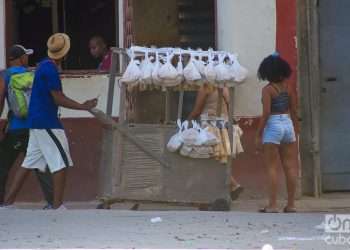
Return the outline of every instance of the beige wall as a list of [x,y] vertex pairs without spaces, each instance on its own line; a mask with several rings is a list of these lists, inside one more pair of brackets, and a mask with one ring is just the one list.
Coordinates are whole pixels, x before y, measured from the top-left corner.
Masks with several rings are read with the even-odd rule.
[[[105,112],[106,112],[107,101],[108,83],[109,79],[107,75],[98,75],[94,76],[90,76],[86,77],[76,78],[63,77],[62,81],[64,93],[69,97],[80,102],[99,96],[99,102],[97,108]],[[92,117],[88,112],[82,111],[71,110],[62,108],[62,118],[75,117]],[[119,116],[119,101],[120,93],[117,78],[116,83],[114,94],[113,116]]]
[[5,35],[5,0],[0,0],[0,69],[5,68],[6,66],[5,47],[6,47],[5,42],[6,44]]
[[[79,77],[81,78],[73,77],[75,78],[63,76],[62,82],[63,86],[63,90],[66,95],[71,98],[80,102],[99,96],[99,102],[97,108],[105,112],[106,112],[107,97],[108,83],[108,79],[107,75],[96,75],[98,76]],[[62,108],[60,109],[62,119],[63,118],[77,118],[92,117],[92,115],[85,111],[79,111]],[[119,88],[117,82],[115,88],[113,111],[113,116],[119,116],[119,101],[120,93]],[[5,118],[7,113],[7,106],[2,114],[2,118]]]
[[276,0],[217,0],[218,8],[218,45],[219,49],[238,53],[240,63],[249,69],[249,77],[244,85],[237,87],[235,97],[235,115],[239,116],[250,117],[258,116],[261,112],[261,91],[262,83],[258,83],[256,75],[257,69],[261,61],[266,55],[271,53],[275,50],[276,40]]

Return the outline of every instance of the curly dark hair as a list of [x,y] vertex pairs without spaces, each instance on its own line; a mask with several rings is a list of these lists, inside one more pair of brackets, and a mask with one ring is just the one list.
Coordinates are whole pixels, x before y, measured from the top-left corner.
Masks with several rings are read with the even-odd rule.
[[283,59],[279,54],[275,53],[275,54],[270,55],[263,60],[260,65],[258,71],[258,78],[261,80],[266,80],[270,82],[278,83],[283,81],[283,80],[287,79],[291,76],[292,72],[291,68],[288,62]]

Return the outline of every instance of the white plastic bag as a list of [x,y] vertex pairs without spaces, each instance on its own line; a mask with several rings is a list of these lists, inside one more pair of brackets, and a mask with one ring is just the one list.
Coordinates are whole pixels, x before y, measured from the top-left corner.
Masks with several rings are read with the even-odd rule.
[[217,145],[220,142],[218,138],[212,133],[208,131],[208,126],[207,128],[201,129],[200,128],[199,136],[201,144],[199,145],[213,146]]
[[190,146],[184,145],[181,147],[180,154],[180,155],[185,156],[189,156],[192,151],[192,147]]
[[230,71],[228,67],[226,66],[224,61],[226,56],[224,55],[219,55],[219,63],[216,67],[215,65],[216,77],[217,84],[218,83],[220,84],[224,84],[228,81],[230,81],[231,77]]
[[184,80],[184,72],[182,59],[182,55],[180,54],[179,53],[179,58],[176,69],[177,70],[176,85],[182,84]]
[[237,58],[235,58],[235,60],[232,66],[235,76],[235,81],[240,83],[244,81],[247,78],[248,74],[248,70],[240,64]]
[[[199,133],[198,129],[194,128],[188,128],[188,121],[185,121],[184,124],[184,129],[185,129],[181,134],[184,145],[188,146],[192,146],[197,144]],[[192,123],[193,125],[193,122]]]
[[247,78],[248,74],[248,70],[241,65],[238,60],[236,55],[231,54],[229,55],[230,61],[230,66],[231,82],[240,83],[241,83]]
[[193,60],[194,63],[196,67],[202,78],[204,78],[205,72],[205,64],[203,60],[202,61],[202,56],[200,55],[199,54],[198,59],[196,56]]
[[140,64],[139,60],[135,60],[134,58],[134,54],[135,53],[131,52],[131,60],[124,73],[121,79],[121,81],[127,84],[132,84],[130,85],[138,84],[138,82],[142,75],[142,73],[139,66],[140,66]]
[[152,84],[152,73],[154,65],[153,64],[150,60],[148,52],[145,53],[145,58],[141,63],[140,67],[142,74],[140,79],[139,80],[141,84],[145,84],[148,85]]
[[206,66],[204,70],[204,75],[208,83],[213,84],[215,84],[217,75],[215,68],[213,57],[213,55],[209,52],[208,60],[208,64]]
[[171,61],[173,57],[173,55],[171,55],[168,53],[167,52],[166,63],[159,68],[158,75],[162,80],[168,80],[175,81],[178,74],[177,70],[176,69],[172,64]]
[[152,80],[154,85],[160,86],[162,85],[162,81],[158,74],[159,70],[159,69],[161,66],[161,62],[159,60],[159,56],[158,52],[156,52],[156,56],[153,69],[152,74]]
[[172,136],[167,145],[167,147],[168,151],[173,152],[177,152],[175,151],[179,150],[183,143],[181,134],[182,132],[182,124],[180,119],[177,120],[178,132],[174,135]]
[[190,59],[188,63],[184,69],[184,77],[186,81],[190,84],[192,84],[196,81],[201,80],[202,78],[199,72],[194,64],[193,60],[193,56],[191,53],[190,58]]
[[197,159],[206,159],[211,158],[211,154],[212,156],[214,152],[213,150],[213,147],[205,146],[194,146],[188,156],[189,157]]

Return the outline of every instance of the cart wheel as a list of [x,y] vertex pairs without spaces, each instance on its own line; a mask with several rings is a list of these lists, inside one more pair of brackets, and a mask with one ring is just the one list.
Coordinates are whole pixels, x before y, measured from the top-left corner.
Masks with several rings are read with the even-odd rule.
[[133,205],[130,209],[130,210],[137,211],[139,208],[139,204],[137,203]]
[[225,199],[221,198],[220,198],[218,199],[217,199],[209,205],[208,211],[230,211],[231,207],[231,202]]
[[198,209],[200,211],[209,211],[209,208],[210,204],[199,204]]
[[96,209],[110,209],[110,205],[107,203],[101,203],[97,205]]

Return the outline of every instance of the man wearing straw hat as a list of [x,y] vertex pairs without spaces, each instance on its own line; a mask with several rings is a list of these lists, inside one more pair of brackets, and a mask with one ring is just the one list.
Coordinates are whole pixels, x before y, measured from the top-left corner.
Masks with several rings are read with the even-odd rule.
[[56,33],[49,38],[47,43],[48,51],[48,58],[41,61],[36,71],[34,80],[29,108],[28,121],[30,134],[27,153],[22,166],[16,174],[14,181],[5,200],[5,205],[10,205],[14,203],[16,196],[20,189],[25,179],[33,168],[41,171],[45,171],[47,166],[53,175],[54,191],[54,196],[53,209],[64,209],[63,200],[67,168],[73,165],[70,155],[68,143],[63,127],[58,116],[58,107],[60,106],[71,109],[80,110],[89,110],[93,108],[97,105],[97,99],[89,100],[81,104],[65,96],[62,90],[62,85],[59,77],[58,68],[70,49],[70,38],[65,33]]

